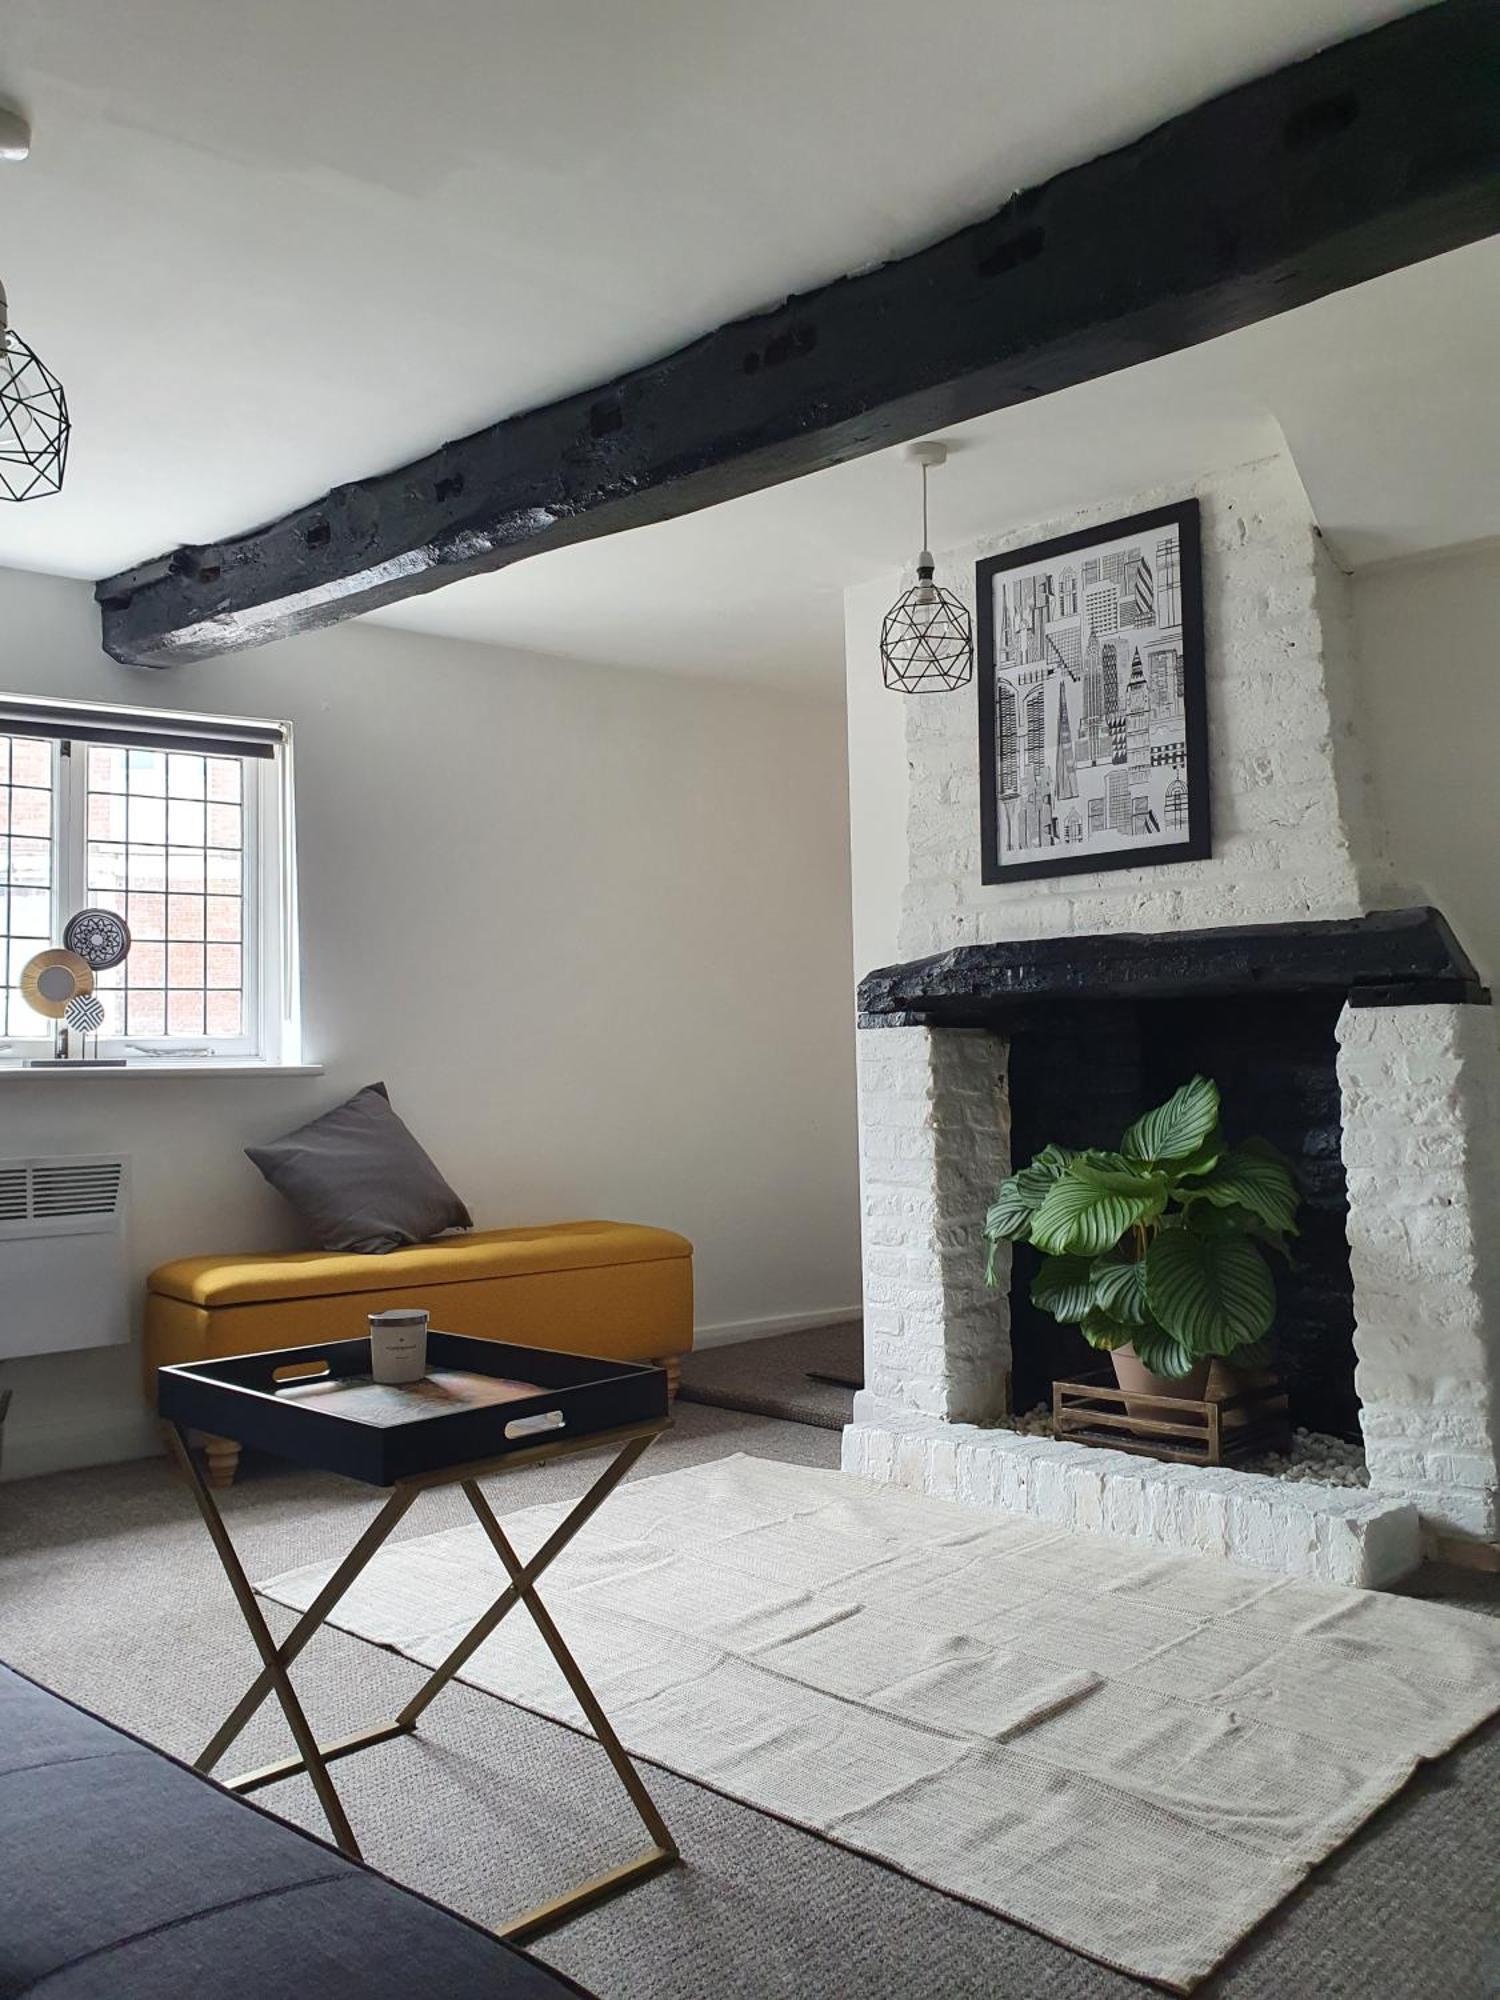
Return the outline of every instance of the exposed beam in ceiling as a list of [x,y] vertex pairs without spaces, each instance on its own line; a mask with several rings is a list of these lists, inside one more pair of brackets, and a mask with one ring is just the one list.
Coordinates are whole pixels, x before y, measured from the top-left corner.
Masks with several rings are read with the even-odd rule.
[[359,480],[231,541],[174,551],[97,585],[106,650],[122,662],[159,668],[295,635],[570,542],[668,519],[1186,347],[1500,230],[1500,8],[1491,0],[1446,0],[1200,105],[1126,147],[1013,196],[996,214],[919,253],[790,299],[776,310],[725,326],[659,361],[550,405],[510,417],[401,468]]

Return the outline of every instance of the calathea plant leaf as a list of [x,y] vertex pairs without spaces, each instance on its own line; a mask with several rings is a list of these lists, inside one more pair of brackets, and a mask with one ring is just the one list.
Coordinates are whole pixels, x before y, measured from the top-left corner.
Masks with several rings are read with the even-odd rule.
[[998,1241],[1024,1240],[1029,1230],[1034,1207],[1016,1192],[1014,1176],[1001,1184],[986,1215],[985,1234],[993,1246]]
[[1188,1228],[1162,1232],[1149,1246],[1145,1260],[1149,1311],[1160,1326],[1196,1355],[1226,1355],[1269,1332],[1276,1304],[1270,1272],[1254,1244],[1239,1236],[1205,1236]]
[[1024,1240],[1028,1234],[1031,1218],[1051,1187],[1067,1167],[1073,1155],[1055,1145],[1049,1145],[1027,1166],[1001,1182],[986,1217],[985,1234],[992,1239]]
[[1243,1198],[1243,1205],[1251,1208],[1269,1228],[1281,1235],[1299,1235],[1295,1219],[1301,1196],[1295,1168],[1290,1160],[1268,1141],[1251,1137],[1236,1146],[1219,1171],[1232,1160],[1235,1172],[1245,1179],[1247,1190],[1253,1187],[1258,1193],[1259,1201]]
[[1206,1236],[1247,1236],[1275,1251],[1288,1266],[1295,1268],[1295,1260],[1280,1232],[1270,1229],[1252,1212],[1235,1204],[1216,1206],[1204,1201],[1195,1201],[1187,1208],[1184,1218],[1185,1226],[1198,1234]]
[[1033,1304],[1048,1312],[1061,1323],[1074,1324],[1081,1322],[1095,1301],[1090,1261],[1085,1257],[1057,1256],[1044,1259],[1032,1283],[1030,1297]]
[[1049,1191],[1031,1221],[1031,1242],[1048,1253],[1094,1256],[1112,1248],[1129,1229],[1160,1214],[1166,1199],[1166,1183],[1161,1177],[1139,1168],[1128,1172],[1093,1164],[1089,1155],[1075,1158]]
[[1216,1126],[1194,1151],[1183,1159],[1172,1161],[1170,1170],[1176,1179],[1194,1178],[1211,1172],[1229,1147],[1221,1129]]
[[1280,1235],[1296,1233],[1295,1222],[1298,1194],[1289,1167],[1275,1151],[1251,1141],[1232,1149],[1222,1157],[1211,1174],[1182,1192],[1183,1200],[1206,1201],[1218,1207],[1237,1207],[1254,1215],[1264,1226]]
[[1201,1357],[1179,1340],[1159,1326],[1151,1325],[1134,1332],[1131,1344],[1138,1359],[1150,1373],[1168,1378],[1179,1379],[1189,1374]]
[[1218,1126],[1220,1099],[1217,1085],[1206,1077],[1196,1076],[1179,1088],[1167,1102],[1139,1118],[1125,1133],[1121,1150],[1132,1159],[1151,1161],[1177,1161],[1189,1158]]
[[1123,1189],[1135,1188],[1162,1177],[1159,1169],[1152,1163],[1131,1158],[1122,1153],[1099,1149],[1087,1149],[1074,1154],[1071,1165],[1100,1186],[1117,1186]]
[[1091,1267],[1093,1299],[1101,1310],[1128,1326],[1140,1326],[1146,1321],[1148,1312],[1145,1288],[1145,1269],[1143,1261],[1129,1262],[1102,1256],[1094,1261]]
[[1107,1351],[1131,1344],[1135,1329],[1121,1323],[1097,1307],[1091,1307],[1080,1322],[1080,1329],[1088,1343],[1096,1349]]

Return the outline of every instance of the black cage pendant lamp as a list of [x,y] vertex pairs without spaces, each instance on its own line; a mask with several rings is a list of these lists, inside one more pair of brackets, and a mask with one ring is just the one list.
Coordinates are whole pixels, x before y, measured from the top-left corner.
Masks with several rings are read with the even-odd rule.
[[[59,492],[63,483],[71,424],[62,384],[10,325],[5,288],[0,282],[0,500],[25,501]],[[0,105],[0,161],[25,160],[30,149],[30,128],[20,115]]]
[[918,559],[916,583],[903,593],[882,622],[881,655],[885,687],[905,693],[952,692],[970,683],[973,673],[972,623],[968,609],[954,594],[934,582],[934,562],[929,548],[927,478],[929,470],[945,463],[949,448],[933,439],[909,444],[905,455],[922,467],[922,550]]

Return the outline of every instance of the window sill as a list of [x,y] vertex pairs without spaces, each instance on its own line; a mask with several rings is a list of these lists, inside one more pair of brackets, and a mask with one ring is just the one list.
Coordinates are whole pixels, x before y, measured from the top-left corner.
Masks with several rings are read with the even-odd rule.
[[100,1080],[136,1080],[152,1076],[178,1078],[193,1076],[225,1077],[230,1076],[273,1078],[323,1075],[324,1065],[271,1063],[252,1058],[177,1061],[136,1059],[120,1067],[59,1064],[30,1069],[16,1060],[0,1060],[0,1079],[48,1080],[63,1077],[84,1077]]

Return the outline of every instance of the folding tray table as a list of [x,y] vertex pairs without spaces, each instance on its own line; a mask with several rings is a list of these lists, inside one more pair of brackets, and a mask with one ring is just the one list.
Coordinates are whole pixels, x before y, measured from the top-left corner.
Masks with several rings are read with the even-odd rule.
[[[665,1370],[432,1331],[428,1340],[428,1375],[417,1384],[394,1386],[373,1383],[369,1340],[349,1340],[160,1368],[157,1406],[262,1663],[262,1671],[197,1759],[196,1769],[210,1772],[273,1691],[284,1713],[299,1755],[223,1781],[240,1794],[307,1772],[338,1847],[357,1859],[361,1853],[328,1770],[332,1761],[415,1730],[424,1710],[517,1604],[524,1604],[649,1834],[649,1849],[499,1927],[513,1942],[533,1937],[677,1862],[679,1849],[536,1589],[540,1577],[670,1422]],[[317,1742],[288,1675],[293,1662],[423,1491],[458,1483],[507,1575],[508,1584],[393,1720],[330,1743]],[[212,1495],[188,1446],[188,1430],[196,1428],[389,1491],[387,1500],[278,1647]],[[521,1562],[480,1488],[483,1478],[595,1449],[613,1449],[610,1463],[528,1562]]]

